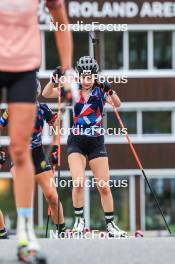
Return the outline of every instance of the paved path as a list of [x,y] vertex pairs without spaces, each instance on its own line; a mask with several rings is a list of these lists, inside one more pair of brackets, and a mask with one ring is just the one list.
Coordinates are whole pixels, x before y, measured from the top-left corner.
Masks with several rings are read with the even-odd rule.
[[[52,239],[54,240],[39,239],[42,247],[48,258],[48,264],[58,264],[56,263],[65,264],[114,264],[168,264],[168,263],[172,264],[175,263],[175,238],[141,238],[137,239],[134,238],[130,239],[111,240],[105,239],[106,240],[97,239],[90,240],[86,239],[72,239],[60,240]],[[17,264],[18,262],[16,259],[15,251],[16,247],[16,240],[17,239],[13,238],[9,240],[0,240],[0,264]]]

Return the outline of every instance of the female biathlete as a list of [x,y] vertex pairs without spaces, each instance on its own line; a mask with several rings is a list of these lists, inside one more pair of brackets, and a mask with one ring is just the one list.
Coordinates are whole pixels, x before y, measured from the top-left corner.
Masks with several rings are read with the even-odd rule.
[[[49,162],[44,153],[42,143],[42,132],[45,120],[49,125],[54,125],[57,118],[57,114],[53,113],[46,104],[41,103],[37,102],[37,109],[36,120],[34,130],[32,137],[31,148],[32,146],[32,157],[34,165],[35,173],[35,180],[40,186],[49,205],[50,205],[53,222],[61,234],[65,231],[65,225],[64,221],[63,208],[60,201],[59,220],[59,229],[58,226],[58,197],[55,185],[50,183],[50,179],[54,177],[53,175],[52,168]],[[0,126],[5,127],[8,122],[8,114],[7,109],[3,114],[0,119]],[[57,146],[53,146],[51,154],[52,164],[57,164]],[[10,169],[14,179],[14,184],[16,181],[15,165]],[[38,87],[38,95],[40,94],[41,90],[39,81],[37,81]]]
[[[89,165],[97,182],[97,186],[101,199],[102,206],[104,211],[107,231],[110,237],[126,237],[127,233],[119,228],[114,222],[114,210],[113,199],[108,182],[110,178],[109,173],[109,167],[107,154],[104,142],[104,137],[101,133],[103,112],[104,110],[104,105],[106,102],[110,103],[108,96],[110,96],[116,108],[120,106],[120,100],[116,93],[111,88],[109,83],[99,84],[96,78],[98,73],[99,67],[98,63],[92,58],[88,56],[84,56],[79,59],[76,67],[79,74],[80,83],[79,96],[78,100],[75,101],[74,106],[74,110],[73,127],[71,135],[69,135],[67,144],[68,146],[68,161],[73,181],[79,182],[78,187],[73,186],[72,196],[75,215],[75,223],[73,229],[74,232],[83,232],[85,225],[85,221],[83,215],[84,199],[83,201],[84,193],[84,185],[82,184],[85,180],[86,157],[88,157]],[[57,96],[57,90],[51,82],[46,85],[43,91],[43,96],[48,98]],[[106,183],[101,185],[102,181]]]

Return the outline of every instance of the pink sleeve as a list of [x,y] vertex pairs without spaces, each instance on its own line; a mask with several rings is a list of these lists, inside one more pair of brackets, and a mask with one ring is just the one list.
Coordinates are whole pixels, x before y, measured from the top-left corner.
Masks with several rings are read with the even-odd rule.
[[63,4],[63,0],[46,0],[46,5],[49,9],[53,9]]

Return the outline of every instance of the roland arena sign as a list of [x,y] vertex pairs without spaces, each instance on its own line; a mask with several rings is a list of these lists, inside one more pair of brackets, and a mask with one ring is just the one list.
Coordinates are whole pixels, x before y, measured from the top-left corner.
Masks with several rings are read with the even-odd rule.
[[[97,22],[106,24],[109,23],[115,24],[119,23],[130,24],[138,23],[143,24],[175,24],[175,1],[162,1],[164,0],[156,1],[145,1],[141,0],[127,1],[111,1],[113,0],[107,1],[103,0],[95,1],[82,1],[80,0],[76,1],[64,0],[67,8],[70,23],[77,23],[77,21],[81,21],[85,23]],[[40,0],[39,12],[38,12],[40,23],[48,24],[50,20],[47,9],[45,6],[45,0]]]
[[125,17],[130,18],[139,16],[140,17],[165,17],[169,18],[171,17],[175,17],[175,2],[163,1],[165,2],[152,1],[154,2],[148,1],[145,2],[141,1],[139,2],[143,2],[141,6],[136,2],[132,1],[125,1],[121,2],[117,1],[111,1],[113,2],[106,1],[101,5],[100,6],[100,1],[92,1],[94,2],[86,1],[70,1],[69,4],[69,16],[72,17],[78,17],[76,18],[85,17],[97,17],[95,18],[104,17]]
[[67,1],[68,12],[70,19],[74,21],[81,18],[84,22],[89,20],[97,19],[97,21],[102,22],[111,20],[110,22],[116,23],[116,19],[126,23],[126,18],[128,23],[140,22],[141,23],[175,23],[175,1],[144,1],[140,0],[136,1],[107,1],[102,0],[98,1]]

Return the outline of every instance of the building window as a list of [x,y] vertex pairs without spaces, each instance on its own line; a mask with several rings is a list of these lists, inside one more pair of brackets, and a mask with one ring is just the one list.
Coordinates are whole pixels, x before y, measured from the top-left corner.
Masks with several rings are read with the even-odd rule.
[[[170,179],[166,178],[168,179],[151,179],[150,182],[151,185],[156,192],[158,200],[170,227],[174,224],[175,220],[175,202],[174,204],[175,198],[175,179]],[[145,187],[145,196],[146,200],[145,202],[146,208],[145,212],[146,218],[146,229],[149,230],[163,230],[165,229],[165,225],[163,221],[159,211],[155,205],[152,195],[147,185]]]
[[52,70],[56,68],[60,63],[59,61],[58,54],[55,41],[55,37],[53,33],[48,31],[46,32],[45,33],[45,48],[46,70]]
[[146,134],[171,134],[171,111],[159,112],[149,111],[151,112],[143,112],[143,133]]
[[104,35],[104,69],[119,69],[123,67],[123,33],[119,32],[118,33],[110,32],[105,32]]
[[[58,53],[55,42],[55,37],[53,33],[48,31],[46,32],[45,33],[45,49],[46,57],[46,70],[52,70],[57,66],[60,64]],[[74,54],[73,61],[73,65],[75,66],[78,59],[82,56],[88,55],[89,53],[89,46],[88,33],[80,32],[74,32],[73,35],[74,45],[74,49],[73,56]]]
[[74,54],[73,65],[75,66],[78,59],[83,56],[88,56],[89,54],[89,36],[87,32],[74,32],[73,35],[74,45],[74,49],[73,56]]
[[129,35],[129,63],[130,69],[147,69],[147,32],[130,32]]
[[[132,134],[136,134],[137,132],[137,121],[136,112],[121,112],[120,115],[125,127],[126,128],[127,128],[128,133]],[[107,112],[107,128],[117,128],[117,131],[119,131],[118,129],[122,127],[120,125],[118,121],[118,120],[113,112]]]
[[155,32],[154,35],[154,66],[158,69],[171,69],[172,67],[172,33],[170,32]]

